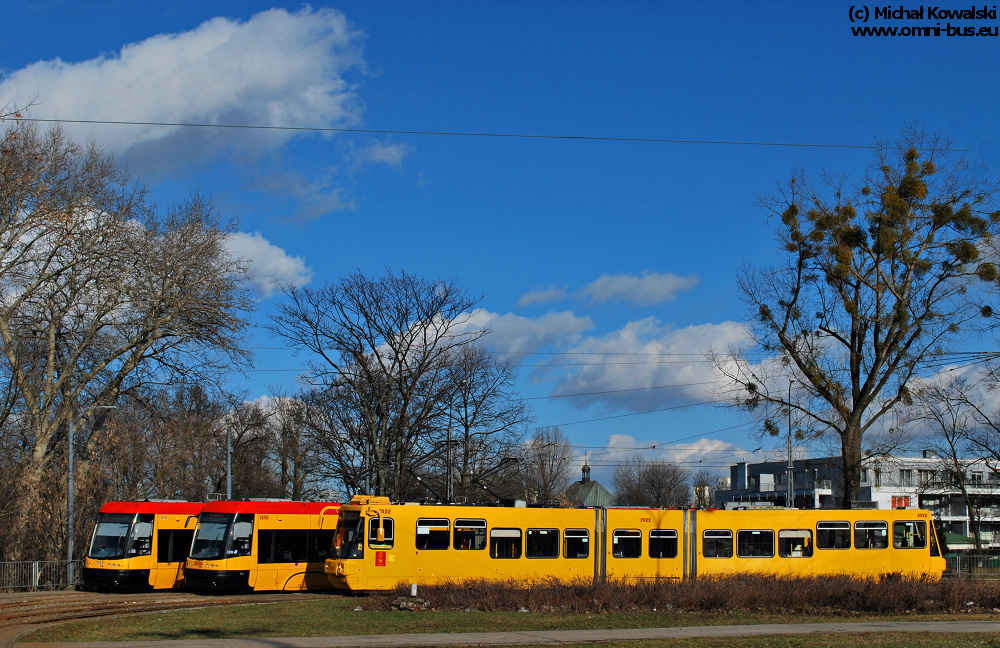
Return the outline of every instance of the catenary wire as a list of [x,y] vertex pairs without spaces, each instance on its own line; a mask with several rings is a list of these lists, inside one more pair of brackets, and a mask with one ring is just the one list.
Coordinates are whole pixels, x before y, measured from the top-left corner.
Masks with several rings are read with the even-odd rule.
[[[184,128],[301,132],[332,133],[351,133],[385,135],[412,135],[485,138],[623,142],[741,146],[846,149],[856,149],[871,150],[881,148],[897,148],[872,145],[723,140],[670,138],[604,136],[481,132],[386,129],[238,124],[213,124],[209,123],[112,120],[60,119],[53,118],[7,117],[8,121],[20,121],[93,125],[132,126],[150,126]],[[971,149],[951,149],[956,152],[971,152]]]

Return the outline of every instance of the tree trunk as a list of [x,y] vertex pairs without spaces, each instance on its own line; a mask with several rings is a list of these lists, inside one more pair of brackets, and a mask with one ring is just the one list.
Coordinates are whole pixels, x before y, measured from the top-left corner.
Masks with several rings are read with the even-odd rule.
[[861,469],[862,469],[861,436],[860,432],[853,428],[856,426],[849,426],[842,434],[843,486],[843,492],[841,507],[845,509],[851,508],[852,502],[857,500],[859,496]]

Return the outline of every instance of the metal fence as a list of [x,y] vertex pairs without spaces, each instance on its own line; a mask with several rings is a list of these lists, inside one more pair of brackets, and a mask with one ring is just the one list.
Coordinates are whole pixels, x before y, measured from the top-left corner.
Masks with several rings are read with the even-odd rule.
[[946,576],[976,577],[991,578],[1000,578],[1000,555],[992,554],[988,555],[963,555],[946,557]]
[[[63,589],[67,584],[66,576],[67,566],[67,561],[26,561],[0,562],[0,591],[27,591]],[[79,575],[81,566],[80,561],[74,561],[74,573]]]

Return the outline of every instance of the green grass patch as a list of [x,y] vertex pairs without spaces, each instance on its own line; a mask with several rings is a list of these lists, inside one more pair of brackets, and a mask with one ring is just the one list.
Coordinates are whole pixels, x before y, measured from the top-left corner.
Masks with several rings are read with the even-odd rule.
[[653,612],[640,614],[572,614],[466,611],[461,610],[395,611],[357,610],[359,598],[332,598],[327,600],[181,610],[67,623],[44,629],[32,634],[29,641],[140,641],[147,640],[349,635],[460,632],[666,627],[726,623],[730,624],[780,622],[785,620],[760,615],[658,614]]
[[[720,612],[649,611],[630,613],[583,614],[559,612],[492,612],[455,610],[399,611],[355,610],[366,599],[330,597],[330,599],[159,612],[62,624],[39,630],[21,641],[137,641],[160,640],[427,633],[489,632],[506,631],[633,628],[833,621],[856,620],[987,620],[1000,617],[992,614],[871,616],[867,615],[785,615],[746,611]],[[778,643],[782,638],[765,637],[767,644],[741,640],[741,646],[787,646],[857,645],[854,635],[838,637],[835,643],[814,643],[811,634],[807,644],[804,638],[791,638],[792,643]],[[949,635],[946,643],[917,643],[918,635],[899,635],[909,643],[873,643],[864,645],[926,645],[983,646],[983,643],[957,643],[962,635]],[[732,645],[728,642],[712,643],[709,638],[692,642],[625,642],[632,648],[644,646]]]
[[[732,648],[735,640],[741,648],[848,648],[862,646],[869,648],[939,648],[944,645],[953,648],[1000,648],[1000,638],[980,635],[964,634],[888,633],[869,633],[856,635],[838,634],[814,634],[799,636],[735,637],[714,637],[668,640],[616,642],[600,643],[601,648]],[[562,648],[593,648],[596,644],[561,644]]]
[[[843,577],[815,579],[741,575],[728,578],[685,581],[616,581],[597,584],[479,580],[420,587],[419,595],[430,601],[430,609],[414,612],[393,610],[395,598],[410,592],[407,586],[373,596],[343,597],[334,595],[320,600],[296,600],[294,595],[281,602],[153,613],[56,625],[31,635],[31,641],[127,641],[230,638],[592,629],[624,629],[685,626],[882,620],[983,620],[1000,618],[1000,582],[953,579],[936,582],[895,577],[861,580]],[[853,645],[853,635],[830,644],[814,643],[814,638],[794,637],[787,644],[768,637],[753,645]],[[903,635],[904,645],[924,645],[916,635]],[[658,643],[654,645],[694,645],[681,643]]]

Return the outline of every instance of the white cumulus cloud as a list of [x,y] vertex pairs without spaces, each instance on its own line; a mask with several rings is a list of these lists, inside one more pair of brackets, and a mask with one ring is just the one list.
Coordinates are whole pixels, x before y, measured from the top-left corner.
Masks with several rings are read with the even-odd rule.
[[284,284],[300,286],[309,282],[312,277],[312,272],[300,257],[291,257],[283,249],[272,244],[257,232],[250,234],[238,232],[231,235],[228,240],[230,254],[247,262],[249,278],[260,296],[265,298],[270,297],[279,285]]
[[524,294],[520,299],[518,303],[518,307],[525,307],[532,304],[548,303],[554,301],[558,301],[564,298],[567,292],[567,287],[550,286],[546,288],[538,288]]
[[716,463],[720,460],[727,461],[749,452],[738,445],[720,440],[700,439],[675,443],[668,439],[637,440],[631,435],[614,434],[609,436],[605,452],[609,462],[639,455],[647,459],[664,460],[670,463],[690,466],[706,459],[712,460]]
[[398,169],[406,156],[411,151],[411,147],[405,144],[390,144],[374,143],[364,148],[359,151],[359,160],[372,164],[385,164],[391,168]]
[[711,401],[717,398],[713,392],[718,377],[711,362],[705,359],[704,354],[708,348],[726,348],[743,344],[747,336],[744,327],[736,322],[696,325],[678,329],[660,324],[654,317],[629,322],[620,329],[599,337],[583,337],[566,351],[585,357],[587,362],[575,363],[564,369],[557,368],[566,361],[559,357],[549,362],[549,369],[563,371],[552,396],[580,393],[609,392],[569,400],[582,407],[601,402],[613,410],[622,408],[639,411]]
[[613,487],[612,476],[615,463],[636,456],[640,456],[648,460],[662,460],[682,467],[690,471],[692,475],[698,472],[703,468],[719,476],[728,476],[728,469],[720,467],[720,464],[732,464],[753,453],[739,445],[715,439],[701,439],[674,443],[669,439],[650,439],[638,440],[633,436],[625,434],[611,434],[603,449],[590,450],[586,456],[581,456],[574,465],[576,471],[585,459],[592,465],[592,478],[601,482],[609,489]]
[[470,330],[488,328],[492,332],[482,341],[494,350],[517,354],[529,354],[550,346],[564,346],[572,343],[579,339],[581,333],[594,327],[593,321],[588,317],[580,317],[570,312],[550,312],[536,318],[530,318],[508,313],[503,315],[482,309],[475,309],[461,328]]
[[[6,73],[0,85],[0,106],[7,102],[21,106],[37,96],[37,103],[25,115],[30,118],[148,122],[285,126],[346,127],[360,122],[361,104],[346,74],[363,69],[361,33],[351,27],[341,12],[306,7],[297,12],[275,9],[259,13],[244,21],[216,17],[187,32],[157,35],[123,47],[118,53],[77,62],[46,60]],[[77,125],[66,126],[77,139],[95,139],[114,153],[134,152],[145,161],[158,160],[162,165],[179,164],[226,152],[238,138],[241,147],[275,148],[296,135],[295,131],[252,131],[153,125]]]
[[585,287],[581,292],[581,297],[589,299],[591,304],[612,301],[622,301],[640,305],[653,305],[673,300],[679,292],[693,288],[698,282],[697,276],[692,275],[683,277],[669,273],[654,273],[646,272],[640,276],[624,274],[602,276]]

